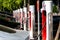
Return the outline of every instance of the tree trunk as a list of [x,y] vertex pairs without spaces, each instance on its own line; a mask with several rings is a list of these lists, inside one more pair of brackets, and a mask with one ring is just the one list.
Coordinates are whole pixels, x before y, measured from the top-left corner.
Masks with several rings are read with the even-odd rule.
[[59,26],[57,32],[54,40],[58,40],[60,31],[60,23],[59,21]]

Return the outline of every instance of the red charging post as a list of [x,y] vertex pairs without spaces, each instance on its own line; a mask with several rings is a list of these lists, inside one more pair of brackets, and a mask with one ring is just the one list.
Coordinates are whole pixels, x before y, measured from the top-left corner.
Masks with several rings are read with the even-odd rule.
[[29,7],[29,11],[28,15],[29,19],[28,20],[28,25],[30,33],[30,39],[34,40],[32,39],[34,39],[33,36],[33,32],[34,22],[35,24],[34,19],[35,21],[34,14],[34,8],[35,6],[34,5],[30,5]]
[[42,40],[46,40],[46,10],[42,10]]
[[28,15],[29,17],[29,23],[28,24],[30,25],[28,25],[31,31],[31,12],[30,10]]
[[[43,11],[42,12],[42,28],[43,28],[42,33],[42,40],[51,40],[51,36],[50,38],[51,35],[50,27],[51,28],[49,25],[51,23],[49,22],[50,18],[49,20],[49,15],[48,15],[51,11],[52,13],[52,1],[43,1],[42,4]],[[44,15],[46,12],[46,16]],[[45,25],[44,24],[44,22],[46,22]],[[45,10],[45,11],[44,12],[44,10]],[[44,29],[43,27],[44,26]]]

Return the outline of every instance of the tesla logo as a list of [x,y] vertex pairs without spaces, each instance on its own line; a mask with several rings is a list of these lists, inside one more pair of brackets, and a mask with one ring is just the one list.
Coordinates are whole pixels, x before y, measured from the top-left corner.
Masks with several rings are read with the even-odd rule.
[[44,10],[46,6],[44,2],[42,3],[42,7],[44,7]]

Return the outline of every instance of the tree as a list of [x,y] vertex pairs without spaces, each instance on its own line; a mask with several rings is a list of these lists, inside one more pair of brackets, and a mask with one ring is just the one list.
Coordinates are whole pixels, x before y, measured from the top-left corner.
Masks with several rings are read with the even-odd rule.
[[53,8],[52,12],[53,10],[53,13],[58,13],[58,10],[56,5],[54,5]]
[[20,8],[21,5],[23,0],[0,0],[0,10],[3,11],[7,11],[5,10],[12,12],[12,10],[14,10]]
[[0,10],[2,10],[2,6],[3,0],[0,0]]

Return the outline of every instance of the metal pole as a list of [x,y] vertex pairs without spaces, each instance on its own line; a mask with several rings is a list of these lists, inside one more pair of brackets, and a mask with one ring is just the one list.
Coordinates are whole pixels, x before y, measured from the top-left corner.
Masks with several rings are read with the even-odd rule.
[[[28,14],[27,15],[29,14],[29,1],[31,0],[28,0],[27,11]],[[28,31],[29,29],[29,20],[28,21]],[[29,19],[29,16],[27,16],[28,18]]]
[[24,0],[23,12],[23,16],[24,14],[23,19],[23,23],[24,29],[26,32],[26,21],[27,15],[26,11],[27,13],[26,4],[26,0]]
[[[38,13],[38,36],[40,33],[40,24],[39,15],[39,11]],[[40,36],[39,35],[38,40],[40,40]]]
[[[40,33],[40,20],[39,15],[40,17],[39,12],[39,0],[37,0],[37,7],[38,19],[38,36]],[[39,35],[38,40],[40,40],[40,36]]]
[[24,8],[26,5],[26,0],[24,0]]
[[29,11],[29,7],[30,3],[29,5],[30,1],[29,3],[30,0],[28,0],[28,13]]

